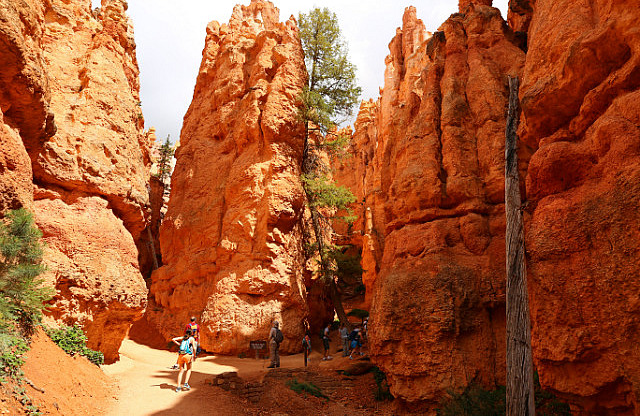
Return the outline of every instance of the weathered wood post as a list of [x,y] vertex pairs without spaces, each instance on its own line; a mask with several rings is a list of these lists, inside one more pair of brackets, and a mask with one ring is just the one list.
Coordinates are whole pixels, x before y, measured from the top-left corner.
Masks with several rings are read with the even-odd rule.
[[506,416],[534,416],[535,412],[531,339],[531,332],[524,252],[524,232],[519,183],[517,148],[517,132],[519,117],[519,102],[518,98],[519,82],[518,77],[509,77],[509,105],[506,129],[505,156],[505,200],[506,222],[506,270],[507,274],[506,299],[506,370],[507,374],[506,389]]

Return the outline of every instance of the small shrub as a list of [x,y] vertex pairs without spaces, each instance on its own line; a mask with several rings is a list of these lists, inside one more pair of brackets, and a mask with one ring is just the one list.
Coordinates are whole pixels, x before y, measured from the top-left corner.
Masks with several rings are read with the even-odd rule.
[[346,315],[349,316],[353,316],[358,318],[362,320],[362,321],[369,316],[369,312],[365,310],[359,309],[355,308],[357,309],[353,309]]
[[504,386],[499,386],[494,390],[486,390],[475,384],[470,384],[463,392],[459,393],[448,391],[448,397],[441,402],[441,406],[437,411],[438,416],[500,416],[505,415],[506,409],[505,405],[506,389]]
[[374,396],[377,401],[383,401],[392,400],[393,396],[390,392],[385,373],[380,370],[376,365],[369,370],[373,373],[377,388]]
[[327,396],[323,394],[321,390],[311,382],[298,382],[295,378],[288,381],[286,384],[290,389],[299,394],[301,393],[306,395],[307,393],[320,398],[324,398],[328,400]]
[[[441,408],[437,409],[437,415],[442,416],[500,416],[505,414],[506,410],[506,388],[503,386],[499,386],[494,390],[486,390],[477,385],[472,384],[461,393],[449,392],[449,397],[441,402]],[[543,416],[571,416],[570,408],[567,404],[560,401],[551,393],[544,390],[540,386],[537,372],[534,376],[536,414]]]
[[0,338],[0,342],[1,346],[0,351],[0,375],[10,377],[19,380],[23,374],[21,367],[24,363],[23,355],[28,351],[29,347],[27,341],[20,336],[4,333]]
[[82,329],[78,325],[71,326],[64,326],[59,329],[46,329],[46,332],[52,340],[55,343],[69,355],[79,354],[84,356],[96,365],[100,365],[104,363],[104,356],[102,352],[93,350],[86,347],[87,338]]

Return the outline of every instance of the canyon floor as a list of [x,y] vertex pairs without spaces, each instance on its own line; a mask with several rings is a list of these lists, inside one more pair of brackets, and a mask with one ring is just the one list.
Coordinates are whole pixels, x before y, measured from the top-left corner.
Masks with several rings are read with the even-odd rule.
[[[269,375],[268,361],[263,359],[215,356],[210,355],[199,358],[195,364],[190,382],[192,389],[187,392],[174,392],[177,372],[168,368],[176,361],[176,354],[168,350],[153,348],[129,339],[124,341],[120,350],[120,360],[114,364],[106,365],[99,369],[82,357],[69,357],[60,350],[45,335],[37,335],[24,368],[25,375],[34,386],[24,384],[24,390],[43,414],[72,416],[89,414],[106,416],[137,415],[181,415],[202,414],[225,415],[348,415],[393,414],[392,403],[375,401],[376,385],[371,372],[360,376],[345,377],[339,373],[355,363],[337,353],[332,361],[322,361],[319,350],[313,351],[307,372],[312,378],[322,380],[327,399],[296,393],[286,386],[292,371],[303,371],[303,359],[301,354],[281,357],[281,369]],[[243,380],[263,385],[258,401],[251,402],[212,384],[215,376],[227,372],[236,372]],[[1,414],[25,414],[18,403],[10,398],[17,395],[4,386]]]

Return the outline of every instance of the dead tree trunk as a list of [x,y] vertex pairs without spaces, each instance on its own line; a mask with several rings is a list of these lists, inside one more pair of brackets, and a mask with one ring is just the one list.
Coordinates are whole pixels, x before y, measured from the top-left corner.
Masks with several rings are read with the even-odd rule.
[[535,412],[530,321],[524,252],[524,241],[523,220],[519,182],[517,148],[517,131],[519,116],[518,90],[519,84],[517,77],[509,77],[509,85],[510,95],[506,131],[505,154],[505,200],[506,222],[506,264],[507,278],[506,301],[506,369],[507,373],[506,394],[507,416],[534,416]]
[[[325,251],[324,242],[323,224],[321,224],[320,214],[317,207],[312,204],[313,199],[309,194],[306,187],[304,187],[305,193],[311,214],[312,226],[316,240],[320,261],[321,273],[322,277],[328,285],[330,298],[333,304],[336,313],[341,323],[345,324],[350,332],[352,328],[345,311],[332,273],[330,271],[330,262]],[[302,170],[303,174],[311,174],[314,168],[314,163],[311,158],[309,139],[309,122],[305,123],[305,138],[303,152]]]

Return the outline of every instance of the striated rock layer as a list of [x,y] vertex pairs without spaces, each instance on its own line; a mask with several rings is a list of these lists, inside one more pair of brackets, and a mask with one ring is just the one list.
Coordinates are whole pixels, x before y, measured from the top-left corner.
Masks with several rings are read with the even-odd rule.
[[364,280],[371,305],[369,340],[372,358],[386,374],[394,396],[413,403],[435,403],[450,389],[460,389],[474,382],[490,387],[505,380],[504,255],[504,134],[507,99],[507,75],[518,75],[524,63],[524,53],[514,43],[513,36],[497,10],[481,2],[462,2],[460,13],[452,15],[433,36],[427,34],[413,7],[406,9],[401,27],[389,45],[390,53],[386,60],[385,84],[379,101],[362,104],[352,143],[353,159],[345,161],[353,176],[339,178],[342,183],[355,183],[355,194],[365,204],[359,208],[362,219]]
[[89,346],[104,351],[106,361],[116,360],[119,346],[133,320],[140,316],[146,304],[146,288],[138,267],[136,241],[144,228],[148,209],[148,149],[142,130],[142,118],[139,102],[138,72],[131,24],[125,14],[126,2],[119,0],[104,0],[100,11],[91,12],[90,0],[63,0],[16,2],[2,0],[0,4],[0,92],[0,211],[24,206],[34,211],[37,225],[44,231],[46,272],[44,277],[58,291],[49,308],[50,317],[60,322],[82,324],[89,335]]
[[235,6],[229,25],[212,22],[208,25],[205,48],[192,103],[186,115],[176,156],[177,162],[172,179],[172,191],[168,209],[160,230],[163,266],[152,274],[151,294],[155,304],[148,309],[147,319],[168,338],[181,333],[190,316],[198,316],[202,329],[201,342],[203,349],[220,353],[235,353],[248,350],[250,340],[266,338],[273,319],[281,320],[285,340],[281,347],[283,351],[298,350],[303,329],[302,322],[306,314],[306,295],[302,273],[304,257],[300,222],[304,203],[304,193],[299,179],[304,128],[297,120],[296,101],[307,78],[295,20],[279,23],[279,11],[269,1],[253,0],[249,6]]
[[571,403],[575,414],[636,415],[640,413],[640,308],[638,259],[640,255],[640,92],[640,35],[637,22],[640,17],[638,3],[632,0],[611,2],[600,0],[589,2],[538,0],[527,7],[533,9],[528,34],[528,51],[520,94],[522,105],[521,139],[536,150],[531,159],[526,180],[531,219],[528,223],[526,237],[529,260],[529,285],[532,302],[534,360],[543,386],[551,388]]

